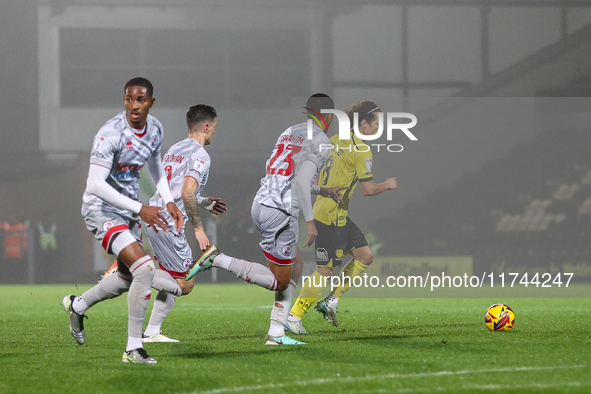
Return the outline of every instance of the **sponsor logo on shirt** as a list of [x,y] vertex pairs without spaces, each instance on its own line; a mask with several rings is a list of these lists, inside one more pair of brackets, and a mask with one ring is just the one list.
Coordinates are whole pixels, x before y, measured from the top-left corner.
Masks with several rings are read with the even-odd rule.
[[158,141],[158,137],[156,136],[154,136],[154,137],[151,144],[153,148],[154,147],[155,147]]
[[185,259],[183,263],[183,267],[186,269],[188,269],[191,264],[191,260],[189,259]]
[[126,144],[126,149],[132,149],[133,147],[133,143],[131,141],[127,141]]
[[119,163],[116,170],[112,174],[113,177],[118,180],[130,180],[139,177],[139,172],[143,167],[143,165],[122,163]]
[[328,252],[323,248],[317,248],[316,251],[316,260],[319,261],[327,262],[329,261]]
[[371,158],[366,158],[365,161],[366,168],[371,172],[372,170],[373,159]]

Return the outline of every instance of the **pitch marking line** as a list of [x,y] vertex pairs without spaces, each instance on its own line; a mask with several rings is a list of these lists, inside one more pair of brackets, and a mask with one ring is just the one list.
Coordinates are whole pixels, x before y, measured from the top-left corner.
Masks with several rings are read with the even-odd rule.
[[[265,389],[277,389],[287,387],[314,385],[320,385],[328,383],[347,383],[376,380],[381,379],[405,379],[446,376],[453,376],[473,374],[494,373],[502,373],[567,369],[588,368],[591,366],[583,363],[583,365],[557,366],[534,367],[501,368],[493,369],[471,370],[449,371],[443,371],[423,373],[400,374],[395,373],[384,375],[378,375],[358,377],[343,377],[319,379],[306,381],[260,385],[229,387],[204,391],[194,392],[190,394],[217,394],[234,392],[253,391]],[[474,389],[488,389],[492,386],[474,386]],[[473,388],[471,386],[466,388]]]
[[370,393],[396,393],[400,394],[413,393],[444,392],[449,392],[461,390],[463,391],[468,390],[474,391],[479,390],[506,390],[509,392],[513,392],[519,389],[545,389],[571,387],[587,387],[591,386],[591,383],[571,382],[569,383],[548,384],[538,383],[534,383],[522,385],[517,385],[513,384],[509,385],[498,385],[494,384],[486,385],[466,385],[459,387],[452,387],[448,388],[439,386],[436,388],[406,388],[395,390],[389,389],[366,390],[356,391],[357,394]]

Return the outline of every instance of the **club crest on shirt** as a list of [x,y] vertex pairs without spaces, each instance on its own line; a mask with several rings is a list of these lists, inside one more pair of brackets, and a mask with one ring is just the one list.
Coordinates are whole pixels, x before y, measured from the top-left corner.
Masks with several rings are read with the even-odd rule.
[[115,224],[111,221],[107,221],[103,223],[103,230],[105,231],[109,231],[114,225]]
[[284,246],[282,250],[282,254],[285,256],[289,256],[291,252],[291,246],[287,245],[288,246]]

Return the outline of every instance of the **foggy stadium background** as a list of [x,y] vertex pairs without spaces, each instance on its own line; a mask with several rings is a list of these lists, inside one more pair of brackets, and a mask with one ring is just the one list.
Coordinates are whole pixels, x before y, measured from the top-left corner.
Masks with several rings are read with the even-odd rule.
[[[94,283],[107,265],[95,239],[85,228],[80,212],[92,139],[102,124],[122,109],[123,84],[132,77],[143,76],[154,82],[156,102],[151,113],[163,123],[165,134],[163,151],[185,136],[184,113],[191,104],[206,103],[218,109],[218,129],[209,151],[213,165],[204,194],[223,198],[231,210],[216,221],[216,242],[224,252],[263,263],[257,232],[250,221],[250,206],[276,138],[285,128],[304,119],[300,111],[306,97],[318,91],[332,94],[340,110],[360,100],[373,100],[386,112],[417,112],[416,143],[397,136],[405,151],[388,155],[374,152],[375,181],[397,176],[400,188],[370,199],[357,191],[349,214],[365,233],[372,233],[378,256],[471,256],[474,273],[506,267],[575,270],[577,280],[591,280],[591,158],[589,151],[591,72],[591,3],[583,1],[537,0],[276,1],[266,0],[216,1],[160,0],[19,0],[0,4],[0,83],[1,155],[0,222],[28,221],[29,248],[16,258],[0,253],[0,283]],[[55,224],[57,248],[41,248],[38,224],[47,232]],[[507,112],[519,107],[532,116],[521,124],[507,121]],[[480,115],[462,126],[445,121],[463,113]],[[303,257],[311,268],[313,256],[308,249]],[[233,280],[228,274],[218,274],[217,281]],[[211,282],[210,272],[197,279]]]

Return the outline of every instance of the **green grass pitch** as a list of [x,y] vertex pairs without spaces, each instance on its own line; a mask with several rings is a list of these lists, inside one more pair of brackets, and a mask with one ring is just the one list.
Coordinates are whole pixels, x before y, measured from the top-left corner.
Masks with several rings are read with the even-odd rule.
[[[103,302],[91,309],[85,322],[87,342],[77,346],[68,331],[68,317],[59,304],[65,294],[80,294],[90,286],[0,286],[0,393],[341,393],[483,393],[488,392],[591,393],[591,348],[589,299],[393,299],[343,299],[339,306],[340,328],[332,328],[316,311],[309,311],[304,322],[311,335],[299,336],[309,345],[277,347],[263,345],[268,326],[272,293],[255,286],[236,285],[198,285],[189,296],[179,298],[163,328],[163,334],[182,340],[177,344],[146,344],[147,351],[159,361],[157,365],[123,364],[121,358],[126,340],[127,317],[125,296]],[[511,332],[489,332],[482,321],[486,308],[494,302],[506,302],[516,312],[516,326]]]

